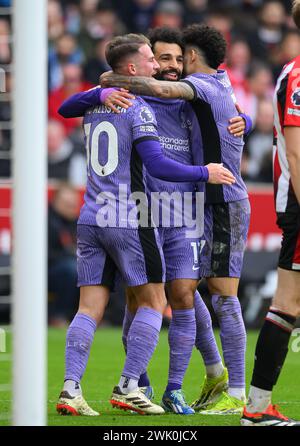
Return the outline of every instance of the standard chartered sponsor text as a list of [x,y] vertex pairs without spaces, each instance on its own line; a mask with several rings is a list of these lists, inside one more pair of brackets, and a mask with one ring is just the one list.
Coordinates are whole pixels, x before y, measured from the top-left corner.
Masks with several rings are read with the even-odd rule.
[[190,152],[189,141],[188,139],[172,138],[173,137],[160,136],[159,139],[161,144],[164,149],[169,150],[181,151],[186,152]]

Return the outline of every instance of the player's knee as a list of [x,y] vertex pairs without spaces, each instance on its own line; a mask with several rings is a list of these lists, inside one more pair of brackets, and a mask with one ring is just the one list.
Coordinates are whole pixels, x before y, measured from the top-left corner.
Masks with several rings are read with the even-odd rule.
[[189,288],[182,288],[180,289],[172,290],[169,294],[169,302],[171,306],[172,309],[189,309],[194,307],[194,290],[193,290]]
[[219,283],[219,281],[216,281],[212,278],[208,278],[206,279],[207,283],[207,286],[210,294],[213,295],[219,295],[223,294],[223,289],[222,284]]
[[151,304],[153,309],[161,313],[163,313],[166,307],[167,303],[167,301],[165,295],[159,295],[161,296],[156,296],[152,299],[152,303]]
[[166,300],[165,296],[161,296],[154,295],[150,296],[146,296],[143,298],[138,299],[137,306],[137,308],[143,307],[147,307],[152,309],[162,314],[164,311],[167,304],[167,300]]
[[148,284],[144,286],[136,287],[132,288],[136,301],[138,307],[143,307],[143,306],[151,308],[161,313],[163,313],[167,303],[164,288],[162,284]]
[[212,295],[232,296],[236,296],[238,287],[234,282],[225,281],[222,283],[219,281],[215,282],[208,280],[207,279],[207,284],[209,292]]
[[105,308],[96,308],[79,305],[78,313],[80,313],[88,315],[88,316],[96,321],[97,325],[102,321],[103,316]]
[[129,312],[134,314],[135,313],[136,313],[138,306],[138,305],[135,299],[134,300],[130,299],[129,299],[127,301],[127,307]]
[[271,306],[277,309],[278,310],[288,314],[296,318],[300,317],[300,298],[291,296],[290,297],[285,299],[281,298],[277,295],[275,295],[275,297],[272,302]]
[[96,299],[88,299],[87,296],[84,296],[84,299],[81,295],[78,312],[85,314],[86,314],[95,320],[98,325],[100,323],[102,319],[109,299],[100,299],[96,301],[94,300]]
[[297,298],[296,307],[296,312],[295,317],[298,318],[300,317],[300,296],[298,300]]

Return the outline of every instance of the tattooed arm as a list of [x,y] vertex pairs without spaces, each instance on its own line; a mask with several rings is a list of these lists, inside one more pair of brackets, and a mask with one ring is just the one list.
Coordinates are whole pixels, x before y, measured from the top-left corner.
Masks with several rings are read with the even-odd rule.
[[153,78],[134,76],[128,76],[120,75],[110,72],[100,77],[100,83],[102,87],[117,87],[126,89],[135,94],[147,96],[153,96],[167,99],[170,98],[178,98],[186,100],[194,100],[194,92],[191,86],[184,82],[160,81]]

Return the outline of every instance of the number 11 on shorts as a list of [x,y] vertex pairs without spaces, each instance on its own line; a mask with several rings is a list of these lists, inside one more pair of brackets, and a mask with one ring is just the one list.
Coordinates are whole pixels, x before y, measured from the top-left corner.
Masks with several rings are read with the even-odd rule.
[[205,244],[205,240],[201,240],[196,242],[191,242],[191,246],[193,250],[194,264],[196,266],[200,265],[199,264],[199,257]]

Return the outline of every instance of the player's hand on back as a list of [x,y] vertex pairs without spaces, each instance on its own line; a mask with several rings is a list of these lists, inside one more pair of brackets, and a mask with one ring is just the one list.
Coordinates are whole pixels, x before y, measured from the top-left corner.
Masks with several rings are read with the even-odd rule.
[[118,106],[127,109],[134,104],[129,100],[135,98],[135,96],[129,93],[128,90],[122,89],[119,90],[114,90],[105,98],[104,103],[107,107],[109,107],[116,113],[120,113],[120,110],[116,107]]
[[243,136],[245,131],[246,125],[244,118],[241,116],[237,116],[229,120],[230,125],[229,125],[228,129],[231,134],[236,137],[240,137]]
[[230,185],[235,183],[235,178],[231,172],[221,164],[215,163],[211,163],[205,166],[208,168],[209,176],[208,183],[215,184],[223,184]]

